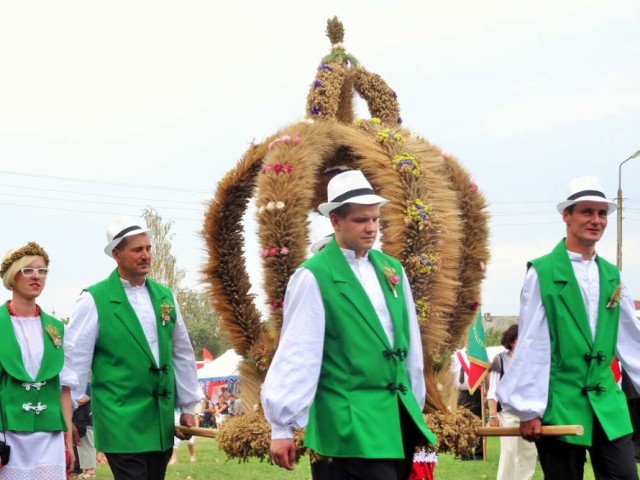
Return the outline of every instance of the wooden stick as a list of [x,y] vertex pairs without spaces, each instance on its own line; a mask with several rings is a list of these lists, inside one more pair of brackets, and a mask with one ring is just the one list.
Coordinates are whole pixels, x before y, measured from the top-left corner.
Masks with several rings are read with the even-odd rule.
[[[583,436],[584,430],[582,425],[556,425],[554,426],[542,426],[541,436],[560,436],[564,435],[573,436]],[[519,427],[481,427],[476,430],[477,435],[485,437],[492,436],[520,436],[520,432]]]
[[216,438],[217,434],[217,430],[208,428],[191,427],[181,426],[176,426],[175,428],[177,432],[179,432],[185,435],[199,436],[200,437]]
[[[485,380],[484,378],[480,386],[481,390],[481,415],[482,427],[486,427],[486,411],[485,407],[486,403]],[[483,436],[481,442],[482,440],[483,454],[483,461],[486,462],[487,460],[487,440],[485,436]],[[488,369],[487,372],[488,374]]]

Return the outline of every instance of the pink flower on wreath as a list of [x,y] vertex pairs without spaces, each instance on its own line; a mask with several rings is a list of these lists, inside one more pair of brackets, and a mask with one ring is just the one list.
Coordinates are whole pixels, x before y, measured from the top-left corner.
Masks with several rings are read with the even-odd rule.
[[281,300],[275,299],[277,300],[273,300],[270,304],[270,307],[272,310],[279,309],[283,307],[283,301]]
[[262,168],[261,172],[264,173],[266,173],[271,171],[275,168],[274,167],[273,165],[266,165]]
[[282,171],[283,167],[281,164],[276,164],[273,166],[273,170],[276,172],[274,173],[280,173]]
[[286,247],[282,247],[280,250],[280,254],[284,256],[288,255],[290,252],[290,250]]
[[288,174],[292,173],[293,169],[293,166],[289,164],[283,166],[283,172]]
[[471,183],[470,186],[470,190],[471,188],[472,192],[476,193],[478,190],[478,185],[475,183]]
[[269,250],[269,255],[272,256],[277,256],[279,251],[280,250],[276,247],[271,247]]
[[261,250],[261,254],[264,259],[265,258],[269,256],[269,249],[265,248]]

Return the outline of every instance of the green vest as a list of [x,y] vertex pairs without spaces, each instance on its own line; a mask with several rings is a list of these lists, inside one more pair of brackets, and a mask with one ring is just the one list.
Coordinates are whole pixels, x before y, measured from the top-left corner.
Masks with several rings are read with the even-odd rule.
[[40,369],[36,377],[31,379],[23,364],[21,348],[15,334],[6,303],[0,307],[0,380],[0,390],[2,398],[0,404],[0,429],[21,432],[56,431],[66,431],[66,424],[61,406],[59,374],[64,364],[64,350],[55,346],[52,338],[46,329],[56,329],[62,346],[64,335],[64,324],[40,310],[40,316],[42,324],[44,349]]
[[[109,453],[134,453],[156,451],[165,451],[172,448],[174,432],[174,371],[172,357],[172,333],[176,320],[176,311],[172,294],[169,289],[147,278],[146,284],[156,316],[159,348],[159,365],[157,365],[140,323],[127,297],[116,269],[107,279],[86,289],[94,299],[97,309],[99,333],[96,341],[92,365],[92,411],[96,449]],[[170,320],[163,325],[163,305],[170,305]]]
[[[417,428],[431,444],[435,445],[436,437],[427,428],[419,405],[412,392],[404,360],[409,347],[409,325],[403,288],[401,263],[380,252],[372,250],[368,254],[378,276],[392,320],[394,332],[394,346],[390,344],[370,299],[349,265],[333,238],[325,248],[301,265],[313,274],[319,286],[325,312],[325,329],[323,357],[316,395],[310,409],[304,444],[322,456],[364,458],[404,458],[401,424],[401,409],[405,410]],[[383,272],[385,267],[394,268],[401,281],[396,286],[397,298],[393,295]]]
[[584,426],[584,435],[558,437],[563,441],[578,445],[591,446],[594,414],[610,440],[632,433],[632,428],[625,396],[614,380],[610,365],[616,353],[619,319],[619,305],[613,308],[606,307],[614,291],[620,284],[620,275],[616,267],[600,257],[596,257],[599,273],[600,293],[595,342],[592,337],[584,300],[563,240],[547,255],[530,262],[535,268],[539,279],[541,295],[549,327],[551,346],[551,362],[549,390],[547,407],[542,422],[549,425],[578,424]]

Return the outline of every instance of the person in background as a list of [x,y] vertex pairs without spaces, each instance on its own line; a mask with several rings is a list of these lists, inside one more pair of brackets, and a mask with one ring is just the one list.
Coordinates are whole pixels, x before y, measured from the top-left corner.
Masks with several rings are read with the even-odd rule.
[[234,394],[230,394],[228,402],[228,414],[231,416],[238,416],[243,414],[242,409],[241,400]]
[[[472,395],[469,391],[470,388],[468,380],[469,378],[467,372],[470,367],[467,352],[468,340],[465,335],[464,344],[464,348],[455,351],[451,358],[450,370],[454,378],[454,384],[459,391],[459,395],[457,405],[468,409],[478,418],[482,418],[482,410],[481,389],[479,385]],[[479,437],[476,444],[473,455],[461,457],[462,460],[483,460],[483,442],[481,437]]]
[[634,446],[634,457],[636,462],[640,462],[640,395],[629,376],[624,369],[621,369],[621,387],[626,397],[633,429],[632,441]]
[[[36,300],[44,289],[49,271],[49,256],[41,246],[30,241],[27,245],[8,251],[0,264],[0,275],[4,287],[12,292],[11,300],[0,306],[0,428],[3,432],[3,440],[11,448],[8,462],[0,467],[0,480],[29,479],[66,480],[67,468],[72,469],[75,462],[71,431],[71,400],[70,389],[77,385],[77,377],[69,367],[71,349],[66,342],[64,324],[46,313],[37,305]],[[65,457],[65,449],[69,463]]]
[[[510,367],[518,336],[518,325],[511,325],[503,332],[501,342],[506,350],[495,356],[490,366],[489,388],[486,395],[489,409],[489,426],[516,427],[521,423],[518,417],[502,410],[500,405],[497,401],[495,391],[504,374]],[[500,453],[497,476],[496,480],[531,480],[535,472],[535,467],[537,456],[536,446],[520,437],[508,437],[502,436],[500,440]]]
[[219,396],[218,401],[215,407],[214,412],[214,416],[216,424],[216,427],[219,427],[224,421],[229,414],[228,409],[228,405],[224,398],[224,393]]
[[77,407],[73,415],[74,425],[78,431],[79,441],[77,444],[77,449],[79,461],[79,465],[82,472],[76,478],[84,479],[96,477],[96,451],[94,445],[93,423],[91,410],[90,391],[90,387],[88,384],[85,394],[77,402]]
[[108,227],[105,254],[116,262],[116,267],[108,278],[84,290],[75,305],[69,329],[70,340],[75,349],[72,361],[80,382],[80,392],[84,393],[90,369],[92,373],[92,408],[96,448],[105,453],[115,480],[163,480],[173,448],[175,406],[181,409],[180,425],[194,426],[193,410],[202,397],[197,378],[195,355],[176,298],[168,288],[148,278],[152,259],[152,246],[145,227],[125,216]]
[[[607,199],[596,177],[581,177],[570,182],[567,198],[556,205],[565,225],[566,235],[550,253],[529,262],[521,294],[518,343],[510,367],[498,385],[497,397],[505,411],[512,413],[520,419],[520,433],[526,439],[535,442],[546,480],[582,480],[588,450],[596,479],[638,480],[631,437],[633,432],[625,397],[616,383],[610,367],[616,353],[622,365],[635,385],[640,385],[640,325],[636,318],[633,298],[621,279],[619,269],[596,253],[596,244],[602,237],[608,222],[608,215],[616,210],[616,204]],[[584,435],[554,437],[541,435],[542,425],[583,425]]]

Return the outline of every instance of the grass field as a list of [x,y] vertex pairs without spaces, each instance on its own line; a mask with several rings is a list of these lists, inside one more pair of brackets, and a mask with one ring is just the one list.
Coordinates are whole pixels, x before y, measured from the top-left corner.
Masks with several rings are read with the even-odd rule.
[[[282,470],[265,462],[253,460],[247,463],[240,464],[236,461],[226,459],[226,455],[219,449],[214,439],[198,438],[196,442],[197,462],[192,464],[189,460],[186,444],[181,445],[178,454],[178,463],[168,467],[166,479],[171,480],[199,480],[218,479],[241,480],[307,480],[311,478],[308,458],[303,458],[293,472]],[[486,462],[456,460],[450,455],[440,455],[438,465],[435,472],[435,480],[488,480],[495,479],[496,475],[499,452],[499,439],[491,438],[488,443],[488,458]],[[98,480],[109,480],[113,478],[107,465],[98,465],[97,476]],[[590,465],[586,465],[584,480],[594,480]],[[543,477],[538,464],[534,480],[542,480]]]
[[[286,471],[265,462],[252,461],[240,464],[236,461],[227,459],[225,454],[219,450],[215,440],[199,437],[196,441],[196,455],[199,460],[195,463],[190,463],[186,445],[181,445],[178,454],[178,463],[167,468],[167,480],[198,480],[219,479],[242,480],[307,480],[311,478],[311,472],[308,458],[303,458],[293,472]],[[484,462],[463,462],[456,460],[450,455],[439,455],[436,470],[436,480],[448,480],[495,479],[498,466],[498,439],[489,439],[488,460]],[[98,465],[97,478],[101,480],[114,479],[107,465]],[[542,480],[539,466],[535,479]],[[584,479],[594,479],[590,470]]]

